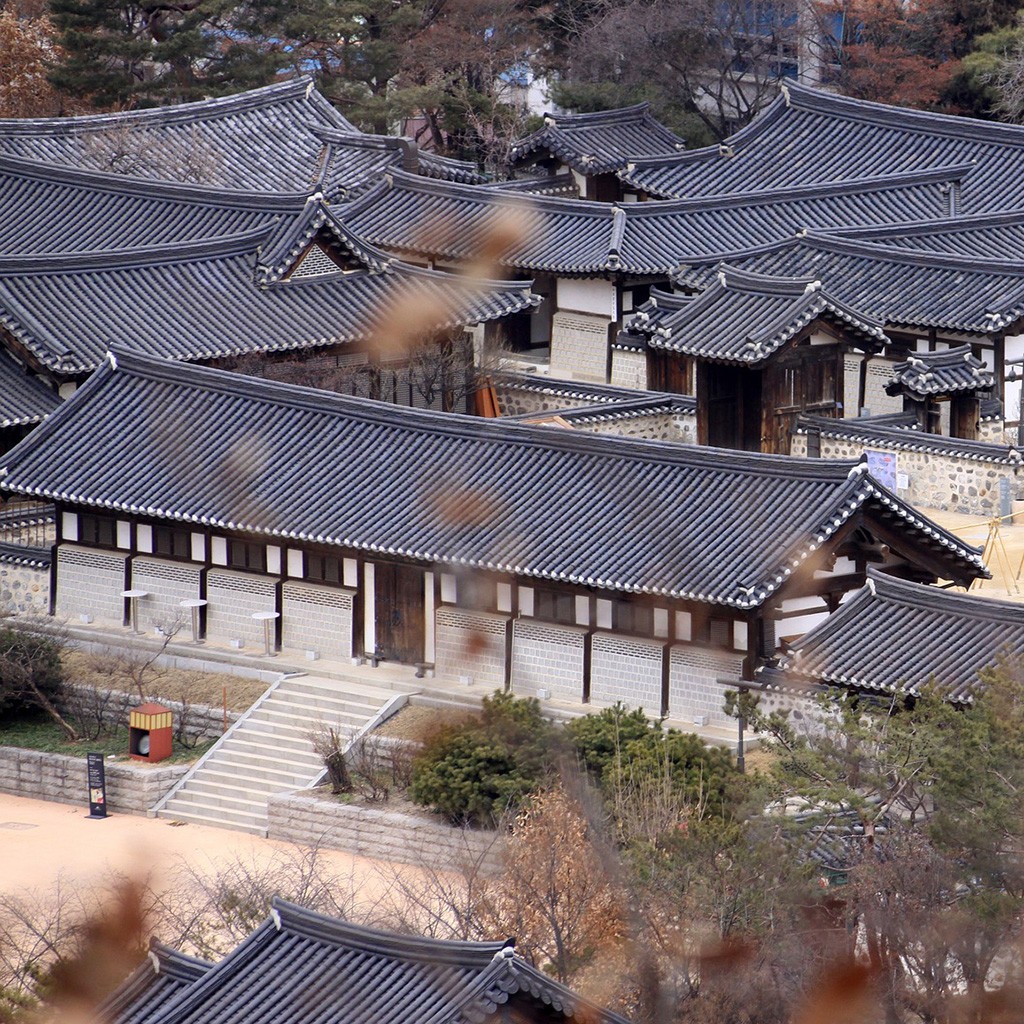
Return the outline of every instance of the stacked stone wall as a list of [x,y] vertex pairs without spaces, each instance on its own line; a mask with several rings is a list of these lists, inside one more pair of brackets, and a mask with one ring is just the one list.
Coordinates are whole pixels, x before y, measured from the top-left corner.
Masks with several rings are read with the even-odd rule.
[[[87,762],[82,758],[10,747],[0,747],[0,792],[25,797],[88,807]],[[167,793],[188,771],[189,766],[166,766],[108,762],[105,768],[108,812],[143,815]]]
[[626,350],[612,349],[611,383],[618,386],[637,389],[642,391],[647,389],[647,355],[643,352],[637,352]]
[[58,616],[74,620],[89,615],[95,620],[122,625],[124,620],[125,563],[127,558],[126,553],[99,551],[76,546],[62,546],[58,552],[56,609]]
[[536,696],[538,689],[546,689],[552,697],[578,702],[582,697],[585,629],[555,625],[523,618],[515,620],[513,631],[512,674],[512,689],[518,696]]
[[663,642],[623,636],[610,633],[595,633],[592,640],[591,684],[591,701],[596,704],[613,704],[620,701],[629,708],[641,707],[649,717],[658,717],[661,711]]
[[608,374],[608,342],[610,321],[603,317],[591,314],[559,311],[553,316],[550,363],[552,374],[605,382]]
[[[909,445],[914,443],[914,433],[909,433],[908,448],[881,446],[851,439],[820,437],[820,454],[823,459],[859,459],[865,451],[883,451],[897,455],[897,483],[905,477],[907,487],[897,487],[897,495],[916,506],[976,515],[998,515],[1000,508],[1000,480],[1008,480],[1012,499],[1018,497],[1024,485],[1024,465],[993,462],[980,458],[948,453],[909,450]],[[791,454],[805,457],[807,451],[807,439],[805,434],[794,434]]]
[[288,647],[315,651],[320,657],[348,659],[352,657],[353,604],[355,592],[333,587],[289,581],[282,586],[282,630],[283,644]]
[[695,444],[697,440],[696,414],[673,412],[658,412],[631,417],[591,423],[578,422],[572,423],[575,429],[598,434],[670,441],[678,443]]
[[43,615],[49,612],[50,573],[48,568],[38,568],[6,562],[0,562],[0,609],[8,613],[23,615]]
[[725,691],[735,687],[723,686],[715,681],[719,678],[738,678],[742,671],[743,660],[741,656],[721,651],[690,646],[674,646],[671,652],[670,675],[669,713],[671,718],[693,721],[702,716],[706,725],[725,727],[733,722],[723,711]]
[[505,644],[507,616],[480,612],[449,606],[442,606],[437,611],[435,618],[435,667],[438,675],[451,677],[470,676],[475,683],[493,688],[503,688],[505,684]]
[[268,837],[307,846],[321,846],[384,861],[419,865],[429,869],[452,870],[464,865],[479,864],[486,873],[496,873],[500,868],[501,838],[494,832],[455,828],[433,820],[426,815],[410,814],[391,809],[386,804],[379,807],[339,803],[325,794],[311,792],[273,795],[268,802]]
[[133,560],[131,570],[132,588],[147,591],[148,596],[140,599],[138,603],[140,622],[144,627],[159,627],[189,633],[191,621],[190,612],[180,606],[180,601],[199,598],[200,588],[200,570],[198,566],[165,560],[138,557]]
[[264,628],[262,623],[252,618],[253,613],[275,610],[275,580],[254,574],[227,571],[209,570],[207,577],[207,632],[209,637],[222,641],[240,639],[245,647],[262,651],[264,644]]

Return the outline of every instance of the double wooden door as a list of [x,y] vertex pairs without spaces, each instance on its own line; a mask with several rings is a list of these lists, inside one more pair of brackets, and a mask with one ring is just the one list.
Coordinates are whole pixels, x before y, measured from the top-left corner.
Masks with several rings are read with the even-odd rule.
[[386,660],[407,664],[422,662],[424,658],[425,626],[424,571],[416,567],[390,563],[374,563],[374,589],[376,644],[379,655]]

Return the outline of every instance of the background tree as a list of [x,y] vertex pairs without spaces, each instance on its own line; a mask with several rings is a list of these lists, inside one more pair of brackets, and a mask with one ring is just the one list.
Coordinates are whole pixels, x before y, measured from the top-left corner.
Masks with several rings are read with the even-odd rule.
[[58,93],[47,78],[49,68],[64,57],[54,40],[54,27],[45,12],[45,4],[11,4],[0,9],[0,117],[46,117],[78,113],[78,103]]

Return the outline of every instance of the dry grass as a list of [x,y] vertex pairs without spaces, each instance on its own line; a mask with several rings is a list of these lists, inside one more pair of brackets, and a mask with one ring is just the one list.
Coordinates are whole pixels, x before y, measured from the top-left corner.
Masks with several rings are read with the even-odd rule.
[[469,711],[423,707],[407,704],[375,730],[375,735],[415,741],[421,741],[428,735],[447,723],[465,718]]
[[[152,666],[146,671],[144,688],[149,698],[219,707],[223,706],[223,688],[227,687],[227,705],[230,711],[245,711],[266,689],[266,684],[257,679],[243,678],[223,673],[212,673]],[[66,679],[73,683],[135,693],[135,688],[131,678],[124,670],[117,658],[83,652],[65,652],[62,656]]]

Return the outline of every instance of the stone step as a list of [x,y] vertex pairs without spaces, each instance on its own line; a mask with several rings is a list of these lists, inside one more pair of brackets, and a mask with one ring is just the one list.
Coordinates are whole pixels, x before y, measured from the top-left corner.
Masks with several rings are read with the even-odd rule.
[[187,782],[179,794],[186,793],[233,799],[256,806],[265,803],[266,797],[278,791],[274,786],[252,786],[251,781],[223,773],[210,773],[201,778],[195,778]]
[[173,812],[165,809],[158,814],[161,819],[241,832],[266,837],[268,832],[268,823],[266,818],[243,822],[229,821],[212,811],[194,810],[180,810]]
[[211,757],[197,776],[213,771],[234,775],[240,778],[262,779],[281,782],[283,788],[290,784],[292,780],[309,778],[317,774],[323,767],[322,762],[314,760],[300,762],[281,759],[264,750],[259,755],[233,750],[224,750],[215,760]]
[[161,813],[161,816],[200,815],[212,821],[218,821],[242,827],[265,827],[266,811],[264,806],[262,814],[249,810],[230,809],[209,802],[201,795],[190,795],[183,791],[180,795],[175,797]]
[[356,716],[339,709],[332,711],[318,711],[314,712],[291,705],[278,704],[272,705],[268,703],[252,712],[246,722],[263,722],[274,723],[300,730],[305,737],[321,726],[329,726],[337,730],[356,731],[367,721],[369,716]]
[[341,699],[333,699],[328,697],[318,698],[303,694],[274,694],[270,699],[252,712],[254,714],[267,709],[282,709],[296,715],[303,715],[311,722],[336,716],[350,718],[354,720],[365,721],[377,712],[375,708],[366,708]]
[[259,732],[250,734],[236,733],[213,756],[224,754],[251,756],[257,759],[254,763],[261,763],[269,757],[281,764],[302,768],[308,764],[321,763],[320,759],[308,741],[300,743],[292,742],[268,733]]
[[218,808],[222,811],[258,817],[266,812],[266,800],[268,795],[226,786],[222,787],[216,783],[206,782],[203,789],[198,788],[198,784],[188,783],[168,805],[173,809],[178,806],[198,803],[205,806]]
[[343,679],[330,679],[313,676],[289,677],[279,685],[275,693],[300,693],[316,696],[328,696],[347,701],[366,708],[368,712],[374,711],[394,695],[392,691],[379,688],[360,682]]
[[205,765],[203,771],[189,779],[188,784],[200,778],[208,778],[234,785],[248,785],[255,791],[268,791],[277,792],[291,788],[301,788],[307,785],[324,770],[322,766],[309,766],[297,768],[275,766],[273,761],[261,766],[235,762],[229,759],[218,763]]
[[[258,738],[267,737],[270,743],[276,739],[281,746],[292,745],[307,749],[312,749],[311,731],[308,726],[304,727],[288,724],[286,719],[280,720],[273,716],[267,716],[256,719],[252,718],[247,720],[244,735]],[[349,736],[351,729],[339,730],[342,736]]]

